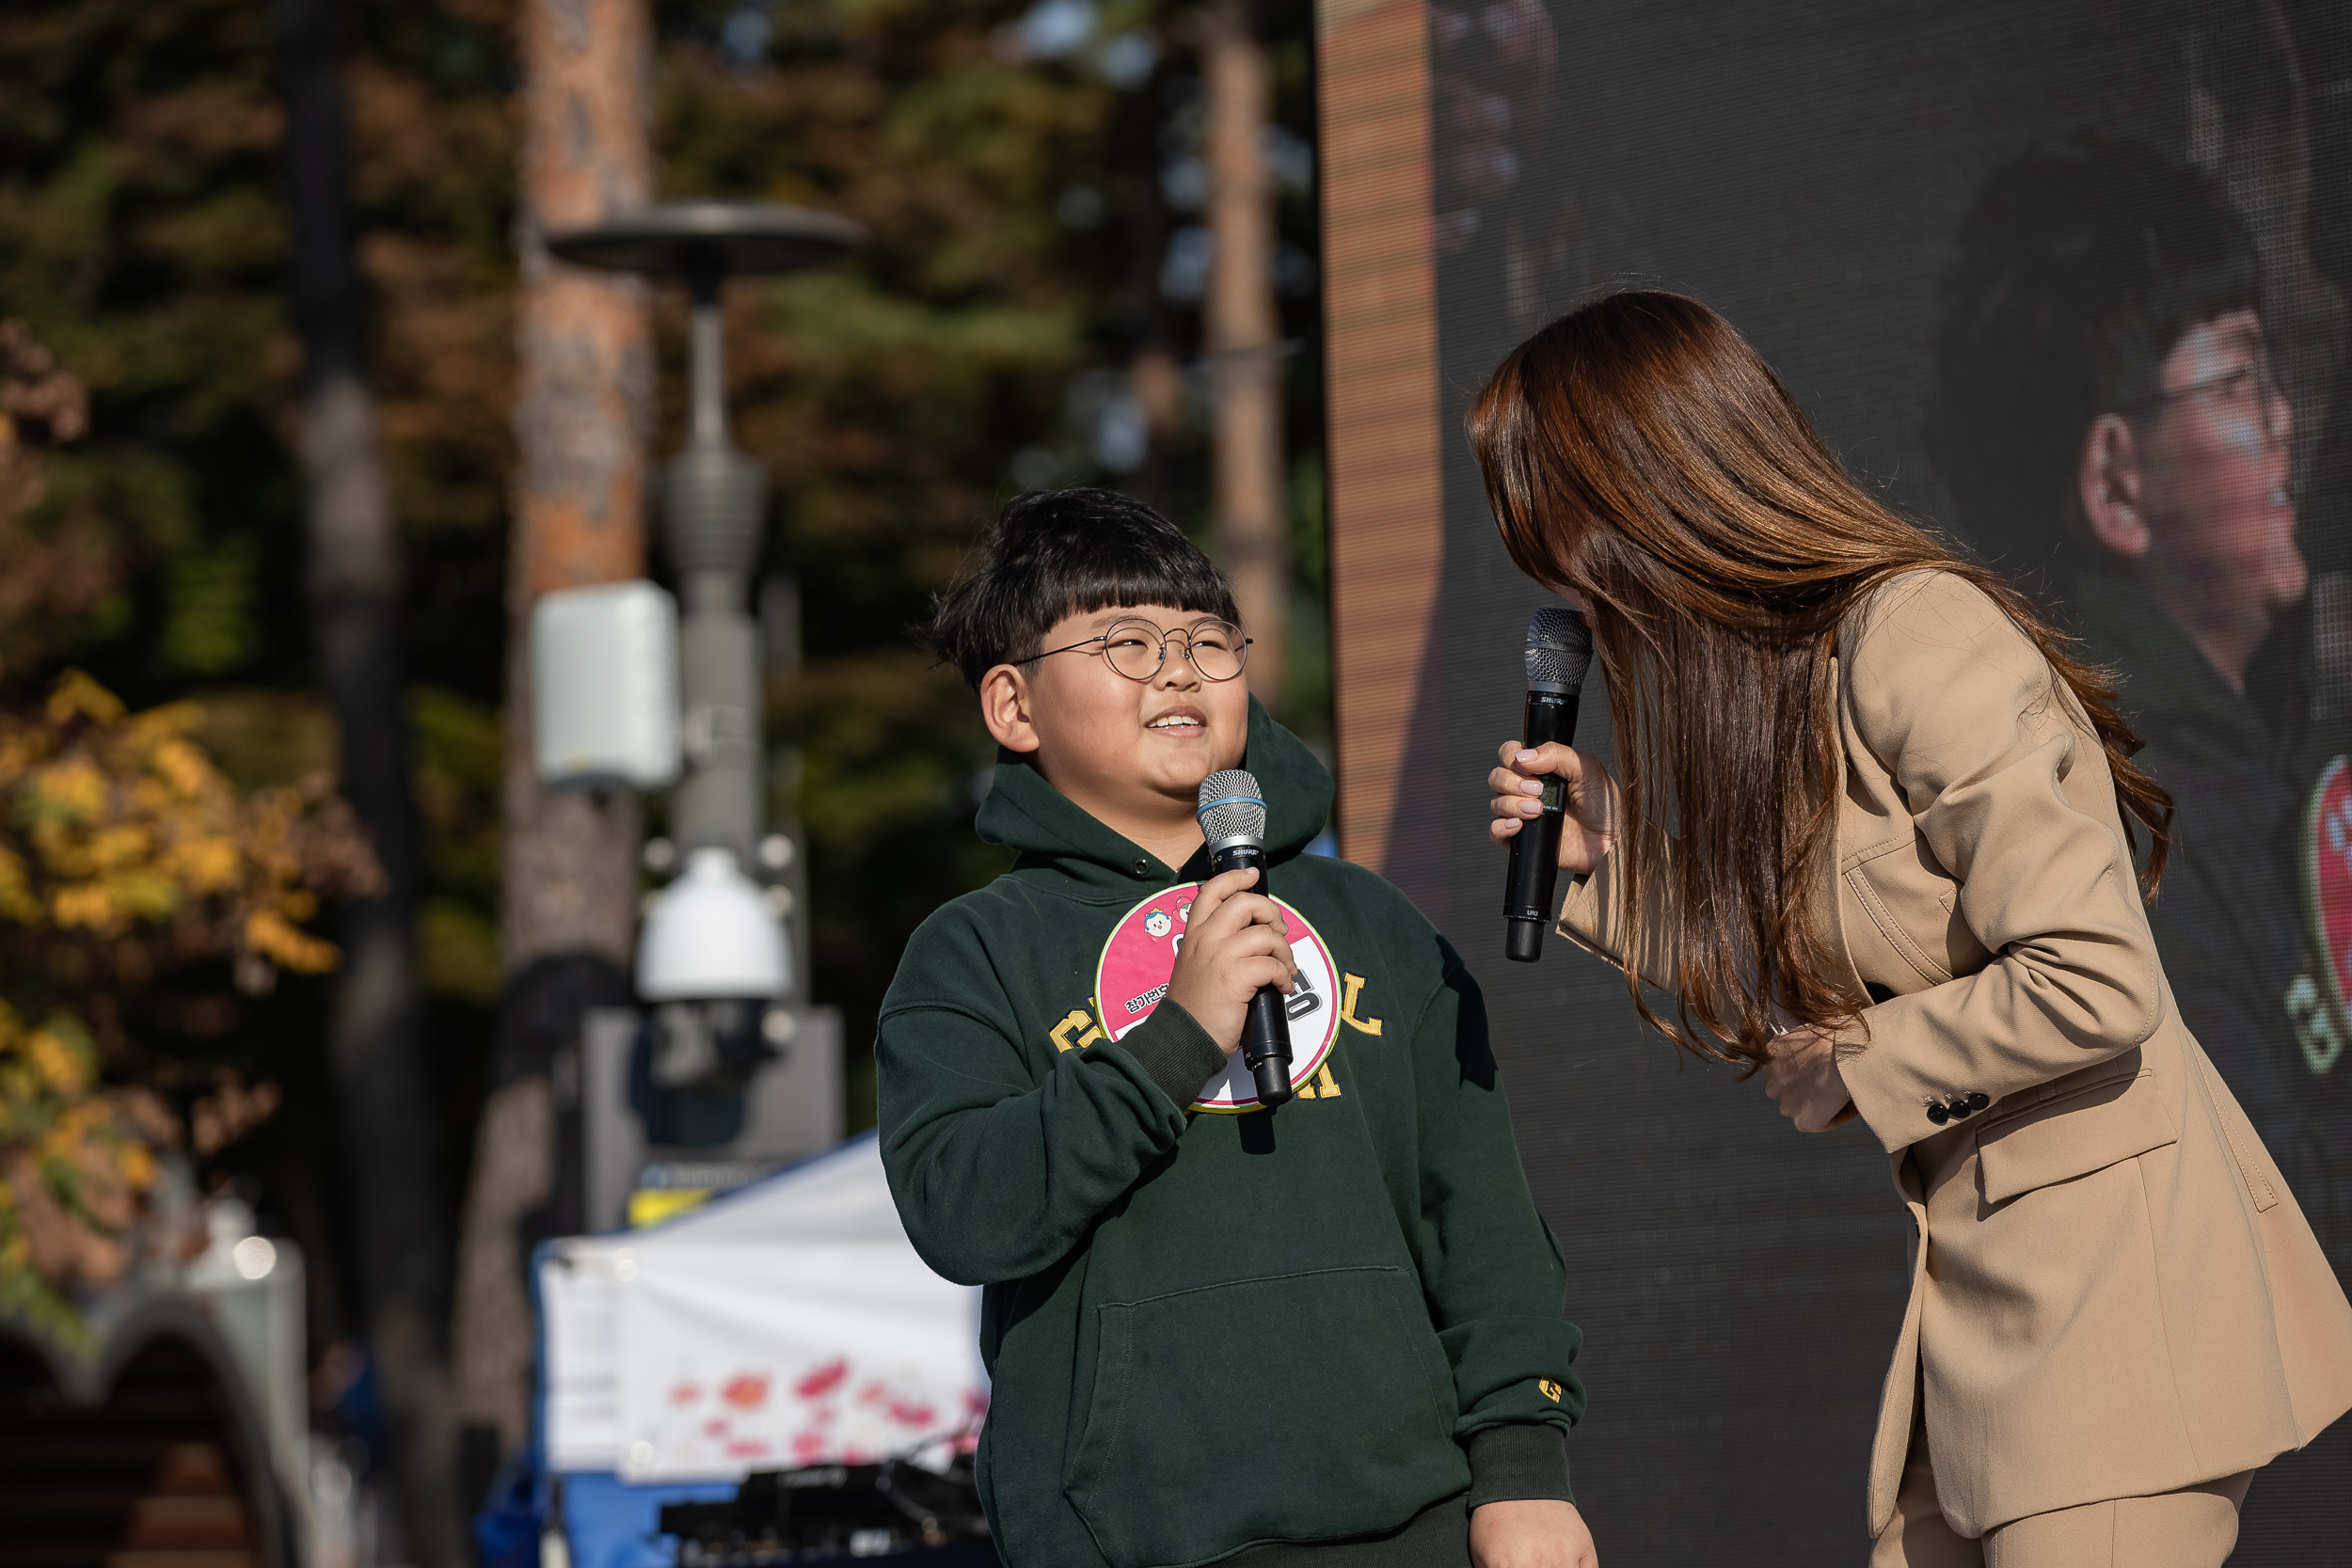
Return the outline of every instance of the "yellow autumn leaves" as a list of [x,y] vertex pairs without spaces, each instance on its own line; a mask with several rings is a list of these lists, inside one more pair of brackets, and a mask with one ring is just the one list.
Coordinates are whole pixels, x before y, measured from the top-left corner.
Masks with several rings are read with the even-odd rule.
[[127,1265],[141,1197],[156,1180],[156,1148],[176,1141],[177,1124],[156,1096],[140,1087],[100,1087],[96,1049],[75,1022],[64,1014],[29,1026],[9,1007],[0,1003],[0,1304],[73,1341],[80,1329],[59,1288],[104,1286],[121,1275]]
[[337,961],[333,946],[300,928],[317,911],[316,887],[324,881],[342,892],[372,892],[373,863],[349,835],[319,832],[339,812],[323,780],[241,797],[188,736],[201,716],[194,705],[179,704],[135,715],[95,681],[76,671],[60,679],[36,722],[0,723],[0,801],[8,818],[0,828],[0,921],[105,941],[146,927],[175,932],[201,950],[226,949],[295,972],[319,974]]
[[[325,897],[369,894],[381,880],[372,854],[326,778],[245,794],[220,774],[193,736],[201,713],[186,703],[135,714],[87,674],[68,673],[35,713],[0,716],[0,1308],[25,1313],[72,1339],[79,1330],[67,1292],[119,1279],[135,1250],[142,1198],[156,1179],[157,1152],[181,1143],[180,1120],[146,1087],[103,1081],[106,1065],[137,1054],[132,1002],[159,975],[195,961],[226,959],[240,990],[266,990],[278,970],[320,974],[338,961],[335,946],[305,928]],[[276,1091],[237,1089],[232,1080],[198,1108],[209,1115],[195,1142],[215,1147],[269,1113]]]

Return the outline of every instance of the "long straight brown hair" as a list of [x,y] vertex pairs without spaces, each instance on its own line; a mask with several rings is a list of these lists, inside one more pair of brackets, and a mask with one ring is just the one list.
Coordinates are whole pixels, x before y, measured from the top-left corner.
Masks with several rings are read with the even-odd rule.
[[[1774,1027],[1773,1004],[1799,1022],[1829,1027],[1851,1023],[1865,1003],[1822,918],[1819,892],[1834,874],[1838,737],[1831,669],[1840,625],[1878,586],[1921,567],[1951,572],[1980,588],[2030,637],[2088,715],[2107,757],[2128,841],[2136,820],[2153,839],[2142,885],[2152,895],[2169,847],[2170,797],[2130,760],[2140,747],[2103,675],[2069,656],[2065,639],[2012,586],[1869,496],[1847,474],[1755,348],[1708,306],[1674,293],[1633,290],[1607,296],[1556,320],[1515,350],[1491,375],[1469,420],[1490,505],[1512,560],[1530,578],[1585,598],[1609,687],[1629,823],[1676,821],[1680,838],[1670,867],[1647,833],[1621,830],[1613,847],[1627,891],[1628,951],[1661,952],[1673,976],[1681,1029],[1649,1007],[1630,969],[1627,984],[1645,1018],[1685,1047],[1727,1061],[1763,1062]],[[1642,932],[1643,887],[1670,877],[1664,931]]]

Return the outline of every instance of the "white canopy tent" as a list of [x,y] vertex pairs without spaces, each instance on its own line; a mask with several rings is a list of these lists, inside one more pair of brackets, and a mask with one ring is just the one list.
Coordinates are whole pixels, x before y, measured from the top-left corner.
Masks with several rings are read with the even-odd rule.
[[874,1136],[867,1135],[646,1230],[554,1241],[538,1251],[536,1282],[542,1312],[545,1465],[556,1473],[610,1475],[633,1484],[736,1480],[753,1470],[870,1461],[947,1438],[975,1425],[988,1397],[977,1349],[978,1291],[942,1281],[914,1252],[891,1201]]

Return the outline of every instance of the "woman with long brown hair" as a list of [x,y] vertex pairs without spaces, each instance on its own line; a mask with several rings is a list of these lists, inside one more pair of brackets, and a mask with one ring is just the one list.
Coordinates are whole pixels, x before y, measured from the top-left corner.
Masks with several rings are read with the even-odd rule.
[[[1755,349],[1706,305],[1666,293],[1629,292],[1574,310],[1520,345],[1490,377],[1470,421],[1490,503],[1514,562],[1586,610],[1607,677],[1622,780],[1569,748],[1504,746],[1491,779],[1494,838],[1514,836],[1554,778],[1567,797],[1562,933],[1621,966],[1643,1015],[1685,1048],[1750,1067],[1798,1130],[1816,1133],[1858,1117],[1883,1146],[1916,1229],[1912,1296],[1883,1398],[1867,1495],[1874,1565],[2203,1567],[2227,1557],[2251,1472],[2352,1408],[2352,1309],[2253,1130],[2178,1018],[2144,916],[2169,848],[2169,798],[2130,761],[2138,744],[2107,686],[2013,588],[1871,498],[1847,475]],[[1674,999],[1670,1020],[1642,999],[1643,979]]]

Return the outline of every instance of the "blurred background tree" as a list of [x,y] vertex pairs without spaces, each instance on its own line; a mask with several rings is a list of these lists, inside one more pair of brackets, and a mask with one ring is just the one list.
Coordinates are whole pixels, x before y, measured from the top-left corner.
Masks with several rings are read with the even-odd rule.
[[[1213,265],[1198,8],[1137,0],[656,0],[655,142],[658,195],[803,201],[855,217],[874,240],[844,267],[733,288],[727,344],[738,438],[775,480],[768,567],[801,583],[805,660],[771,686],[772,733],[795,749],[811,879],[815,999],[846,1012],[852,1129],[872,1121],[871,1022],[905,934],[938,903],[993,876],[1005,862],[969,832],[992,752],[964,691],[909,639],[1006,498],[1023,487],[1102,482],[1143,496],[1211,542],[1213,388],[1200,317]],[[272,82],[268,0],[20,0],[0,18],[0,310],[24,318],[88,382],[89,438],[57,456],[36,526],[56,587],[29,605],[0,573],[0,703],[34,705],[74,666],[141,710],[200,695],[199,742],[238,789],[286,786],[337,764],[340,747],[305,585],[300,368],[281,98]],[[352,234],[367,314],[364,347],[398,546],[421,876],[415,952],[446,1204],[465,1192],[500,998],[499,811],[515,319],[516,119],[512,0],[349,0],[343,12]],[[320,980],[293,975],[264,997],[220,988],[221,1007],[186,1009],[155,1047],[281,1085],[284,1108],[217,1163],[309,1255],[317,1397],[372,1436],[334,1092],[324,1053],[330,996]],[[1273,182],[1291,598],[1282,716],[1316,744],[1329,737],[1309,10],[1303,0],[1254,7],[1272,88],[1263,153]],[[673,449],[682,426],[683,299],[658,300],[661,415],[654,453]]]
[[21,1312],[71,1346],[86,1339],[69,1292],[116,1284],[144,1249],[164,1257],[202,1243],[183,1200],[175,1213],[144,1212],[161,1151],[182,1145],[181,1106],[191,1109],[197,1155],[207,1158],[273,1112],[280,1097],[274,1083],[245,1086],[236,1069],[159,1045],[203,1033],[231,1003],[218,976],[249,997],[274,989],[279,970],[317,976],[337,967],[338,949],[304,928],[324,898],[369,895],[381,879],[366,843],[326,775],[246,794],[230,786],[190,736],[201,715],[187,702],[134,715],[87,675],[71,671],[32,714],[0,716],[0,1306]]
[[[326,774],[248,793],[232,787],[191,737],[201,714],[187,702],[135,714],[85,673],[66,671],[40,704],[0,713],[0,1304],[72,1347],[87,1342],[73,1293],[116,1284],[145,1252],[171,1256],[191,1241],[192,1191],[184,1160],[177,1202],[150,1210],[161,1153],[183,1144],[182,1109],[193,1114],[195,1154],[207,1160],[275,1109],[276,1085],[251,1086],[199,1045],[234,1021],[234,993],[267,994],[281,970],[318,975],[336,967],[337,950],[304,928],[324,897],[367,895],[381,880],[372,853]],[[0,322],[0,580],[11,585],[8,645],[17,663],[40,663],[45,629],[59,636],[114,585],[118,565],[88,514],[45,508],[53,444],[81,436],[87,424],[84,388],[18,321]]]

